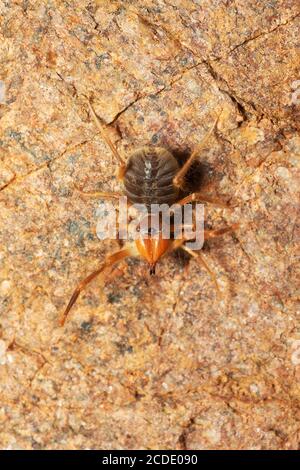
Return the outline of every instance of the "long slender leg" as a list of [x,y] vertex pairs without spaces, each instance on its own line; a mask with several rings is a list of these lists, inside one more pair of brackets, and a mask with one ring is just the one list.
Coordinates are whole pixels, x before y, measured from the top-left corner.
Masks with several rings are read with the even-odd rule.
[[94,120],[96,125],[98,128],[103,139],[109,147],[111,150],[113,154],[119,163],[119,179],[122,179],[124,175],[126,170],[126,166],[125,162],[117,150],[115,146],[112,142],[100,121],[100,120],[95,111],[90,101],[91,100],[88,100],[88,104],[90,112]]
[[205,240],[216,237],[221,236],[229,232],[232,232],[236,230],[239,226],[238,222],[237,224],[233,224],[230,226],[219,229],[213,230],[205,230],[204,233],[204,238]]
[[[75,189],[81,194],[90,198],[109,199],[118,199],[123,196],[122,195],[121,193],[113,192],[110,193],[98,191],[94,192],[87,192],[83,191],[79,188],[76,186],[75,185]],[[117,221],[118,225],[118,235],[120,234],[119,233],[120,227],[123,227],[123,225],[121,226]],[[118,236],[118,240],[120,247],[121,245],[120,240],[119,236]]]
[[215,275],[206,262],[203,257],[198,251],[196,254],[196,252],[190,249],[184,245],[182,245],[181,248],[188,253],[198,261],[206,270],[209,274],[214,284],[218,294],[218,297],[222,296],[221,295],[221,293]]
[[[168,252],[181,248],[199,261],[199,262],[207,271],[210,275],[213,281],[217,291],[219,297],[220,295],[220,290],[217,282],[216,277],[206,262],[201,254],[190,249],[183,244],[189,239],[185,238],[174,240]],[[204,230],[204,238],[205,240],[223,235],[227,233],[235,230],[239,227],[238,223],[232,225],[221,229],[211,230]]]
[[175,176],[173,180],[173,184],[177,187],[181,188],[182,189],[184,185],[184,179],[187,172],[196,158],[199,154],[199,151],[204,147],[214,130],[219,118],[219,114],[218,116],[215,120],[212,126],[201,142],[195,149],[192,153],[191,155],[182,167]]
[[60,325],[63,326],[67,318],[69,312],[76,301],[82,290],[96,277],[105,269],[120,261],[129,256],[135,256],[136,254],[133,245],[132,245],[113,254],[107,257],[103,264],[95,271],[88,276],[82,281],[78,285],[75,290],[60,320]]
[[108,192],[95,191],[91,192],[86,192],[81,189],[75,185],[74,184],[75,189],[81,194],[85,196],[92,197],[96,197],[104,199],[117,199],[123,195],[121,193],[113,192],[108,193]]
[[[206,240],[220,236],[221,236],[227,233],[232,232],[239,228],[239,224],[237,223],[224,228],[212,230],[205,229],[204,232],[204,240]],[[175,250],[181,247],[187,241],[192,241],[194,237],[194,233],[192,235],[193,238],[185,237],[181,239],[175,239],[172,244],[171,249],[171,250]],[[182,228],[187,227],[192,227],[189,225],[182,225]],[[171,225],[170,227],[173,232],[175,227]],[[195,227],[193,224],[192,228],[194,231]]]
[[230,206],[224,202],[216,198],[212,198],[203,194],[199,192],[195,192],[185,197],[177,202],[177,204],[183,206],[188,203],[197,201],[201,202],[205,202],[218,206],[222,208],[230,208]]
[[[81,194],[84,196],[95,198],[104,199],[118,199],[125,196],[120,193],[114,192],[109,193],[97,191],[95,192],[85,192],[83,191],[75,185],[75,189]],[[122,242],[121,243],[122,238],[120,238],[120,232],[124,234],[124,227],[126,228],[128,224],[128,219],[124,224],[124,220],[123,223],[120,223],[120,212],[118,207],[115,207],[115,211],[116,209],[118,213],[117,223],[118,237],[117,237],[120,247]],[[127,214],[128,212],[128,208],[129,208],[131,204],[127,201]]]

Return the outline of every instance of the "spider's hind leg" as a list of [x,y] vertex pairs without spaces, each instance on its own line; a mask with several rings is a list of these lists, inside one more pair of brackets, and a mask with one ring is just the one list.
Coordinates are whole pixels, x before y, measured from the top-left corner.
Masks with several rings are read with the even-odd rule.
[[133,245],[130,245],[126,248],[122,249],[111,255],[109,255],[99,268],[86,277],[86,278],[79,283],[74,291],[68,304],[60,320],[60,325],[63,326],[72,307],[75,303],[81,292],[90,282],[106,269],[129,256],[136,256],[136,252]]
[[219,118],[219,114],[213,124],[198,146],[196,147],[188,159],[182,167],[175,176],[173,180],[173,183],[175,187],[182,189],[184,189],[185,176],[193,163],[199,154],[199,152],[206,144],[214,130],[217,124]]
[[184,245],[183,244],[181,248],[189,254],[198,261],[201,266],[207,271],[213,282],[217,292],[219,299],[221,299],[222,295],[218,284],[216,276],[209,266],[200,252],[196,252],[190,249]]

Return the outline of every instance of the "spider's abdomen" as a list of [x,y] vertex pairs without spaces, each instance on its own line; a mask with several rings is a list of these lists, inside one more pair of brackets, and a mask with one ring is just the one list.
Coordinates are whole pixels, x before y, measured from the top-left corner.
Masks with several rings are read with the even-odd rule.
[[131,203],[145,204],[148,208],[152,204],[173,204],[178,198],[178,189],[173,184],[173,179],[179,169],[178,163],[174,156],[168,151],[162,148],[149,147],[145,147],[138,150],[131,155],[128,162],[126,172],[124,178],[125,194]]

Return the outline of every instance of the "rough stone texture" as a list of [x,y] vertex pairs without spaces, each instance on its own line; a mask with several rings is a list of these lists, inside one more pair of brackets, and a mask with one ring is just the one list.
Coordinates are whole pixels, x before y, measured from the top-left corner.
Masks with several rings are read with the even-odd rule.
[[[0,136],[0,310],[0,448],[45,449],[73,449],[94,448],[117,449],[296,449],[300,447],[300,329],[297,302],[297,232],[300,138],[299,134],[300,86],[300,0],[256,1],[187,0],[21,1],[1,1]],[[75,306],[65,327],[58,328],[58,320],[77,282],[94,269],[105,254],[117,247],[117,242],[100,242],[95,234],[97,200],[81,197],[73,185],[84,186],[86,191],[119,189],[112,157],[89,117],[82,95],[93,94],[96,110],[108,125],[109,134],[124,155],[146,143],[160,144],[181,155],[195,147],[222,110],[217,130],[199,157],[205,171],[201,182],[204,191],[238,204],[234,211],[207,209],[208,224],[215,228],[240,221],[237,233],[213,240],[204,246],[204,255],[217,275],[225,300],[219,301],[209,276],[193,259],[190,263],[186,256],[172,255],[160,261],[157,277],[149,278],[144,262],[129,260],[90,285]]]

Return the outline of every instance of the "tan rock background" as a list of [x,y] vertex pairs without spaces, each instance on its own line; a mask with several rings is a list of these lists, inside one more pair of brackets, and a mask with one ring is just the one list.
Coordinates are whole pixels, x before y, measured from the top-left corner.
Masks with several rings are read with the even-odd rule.
[[[139,449],[298,449],[300,445],[300,328],[297,301],[297,255],[300,138],[299,132],[300,88],[300,0],[230,0],[25,1],[0,1],[0,6],[1,24],[0,119],[0,446],[9,449]],[[199,157],[204,170],[201,182],[204,192],[238,204],[234,211],[207,209],[208,226],[218,227],[240,221],[239,231],[207,243],[203,253],[218,277],[224,299],[220,303],[208,274],[195,262],[182,255],[171,255],[160,262],[156,278],[149,278],[145,263],[131,259],[89,286],[75,306],[65,327],[60,329],[57,322],[77,282],[93,270],[108,252],[117,247],[116,242],[100,242],[95,235],[97,200],[81,197],[73,185],[84,186],[86,191],[119,189],[112,157],[89,116],[81,94],[93,94],[96,110],[108,125],[109,135],[124,155],[146,143],[162,145],[178,154],[187,154],[200,140],[223,109],[217,130]]]

